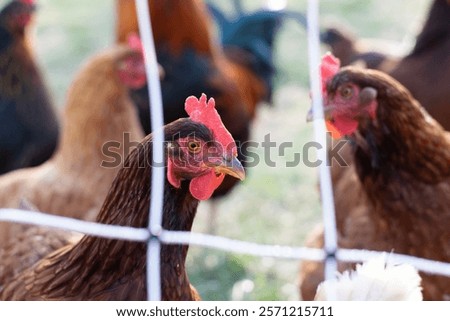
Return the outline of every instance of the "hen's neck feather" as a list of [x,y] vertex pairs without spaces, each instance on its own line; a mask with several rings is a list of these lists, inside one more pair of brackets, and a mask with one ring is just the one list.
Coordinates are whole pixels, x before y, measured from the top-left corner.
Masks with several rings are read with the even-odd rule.
[[430,117],[427,113],[405,88],[394,80],[376,73],[377,77],[370,83],[365,82],[364,86],[374,87],[378,93],[377,99],[378,103],[376,120],[359,123],[359,132],[361,137],[356,139],[357,143],[362,138],[356,151],[356,158],[360,166],[360,172],[361,176],[379,175],[389,177],[394,173],[402,172],[410,175],[421,181],[429,183],[437,183],[450,176],[450,137],[436,121]]
[[[154,35],[157,46],[162,45],[167,45],[170,51],[180,55],[182,49],[188,47],[194,48],[199,53],[209,56],[213,55],[217,49],[215,45],[212,32],[213,26],[205,2],[198,0],[177,0],[173,1],[150,1],[149,4]],[[173,21],[177,21],[177,25],[174,29]]]
[[121,82],[118,76],[116,65],[112,56],[112,51],[99,55],[84,66],[83,70],[78,74],[69,90],[63,117],[63,127],[61,140],[56,155],[56,159],[63,168],[68,168],[73,171],[81,166],[83,170],[90,167],[98,170],[103,160],[108,160],[103,153],[103,145],[108,142],[119,142],[120,146],[117,150],[121,156],[125,157],[123,148],[124,144],[124,133],[129,134],[130,141],[140,141],[143,135],[135,107],[128,95],[128,90]]

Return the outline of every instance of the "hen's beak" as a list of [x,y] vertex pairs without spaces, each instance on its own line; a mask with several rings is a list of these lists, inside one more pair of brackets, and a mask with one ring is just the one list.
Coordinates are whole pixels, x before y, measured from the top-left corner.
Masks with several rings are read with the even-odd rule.
[[244,180],[246,175],[243,167],[241,163],[237,158],[238,157],[232,157],[231,159],[228,157],[223,157],[220,163],[219,164],[211,165],[215,169],[216,173],[221,173],[229,175],[241,180]]

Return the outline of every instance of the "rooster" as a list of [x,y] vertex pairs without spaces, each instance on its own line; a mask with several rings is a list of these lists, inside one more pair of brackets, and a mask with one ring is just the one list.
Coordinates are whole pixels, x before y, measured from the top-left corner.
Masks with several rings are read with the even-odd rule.
[[[116,47],[96,55],[85,64],[75,78],[68,92],[63,118],[62,135],[57,150],[52,158],[38,167],[22,169],[6,174],[0,178],[0,208],[18,208],[23,201],[32,204],[38,211],[93,221],[121,164],[120,159],[127,151],[126,140],[136,144],[144,137],[134,105],[129,96],[129,88],[136,88],[146,83],[143,57],[137,38],[130,38],[130,44]],[[0,248],[23,227],[0,222]],[[118,144],[118,146],[110,146],[106,144]]]
[[[78,243],[64,247],[38,262],[4,287],[0,294],[1,300],[145,300],[147,293],[145,278],[146,264],[146,244],[84,236]],[[166,176],[164,184],[163,227],[168,230],[187,231],[191,229],[199,201],[209,198],[222,181],[226,173],[242,180],[245,176],[244,170],[237,158],[237,149],[232,137],[223,125],[214,107],[214,100],[207,101],[204,95],[199,100],[191,96],[186,101],[186,110],[190,117],[177,120],[164,127],[165,142]],[[130,154],[119,172],[99,213],[97,221],[101,223],[137,227],[146,227],[148,223],[149,204],[151,197],[152,152],[153,136],[149,135]],[[199,300],[199,295],[190,284],[185,268],[185,263],[188,247],[184,245],[163,245],[161,250],[162,300]]]
[[[325,111],[328,125],[336,135],[347,135],[354,144],[351,152],[354,166],[347,170],[346,175],[353,177],[355,184],[346,184],[347,190],[339,190],[347,196],[337,194],[338,198],[347,199],[347,203],[336,201],[336,211],[340,246],[347,248],[362,248],[374,250],[392,251],[444,262],[450,262],[450,231],[447,223],[450,217],[449,193],[450,189],[450,135],[433,119],[427,113],[407,89],[391,77],[379,71],[349,67],[343,68],[338,72],[337,62],[326,58],[323,67],[328,66],[330,73],[324,77],[325,87]],[[450,279],[432,275],[422,274],[424,298],[430,300],[444,300],[450,296]],[[318,275],[319,265],[307,263],[302,269],[303,290],[313,288],[308,281],[309,275]],[[309,300],[313,294],[307,291],[302,291],[302,296]],[[316,244],[321,244],[320,233],[316,239]],[[348,195],[350,189],[352,196]]]
[[[275,70],[273,66],[272,55],[274,38],[284,14],[261,13],[257,16],[250,14],[239,17],[239,31],[226,38],[226,42],[222,47],[215,38],[213,24],[207,7],[202,0],[163,0],[153,1],[149,0],[149,4],[158,62],[164,71],[164,76],[161,83],[164,106],[164,119],[166,123],[187,115],[180,106],[188,95],[198,95],[202,93],[215,97],[218,111],[224,123],[239,144],[248,141],[250,135],[252,121],[255,117],[258,104],[270,100],[272,88],[272,80]],[[138,32],[138,27],[134,0],[117,0],[117,41],[122,42],[130,32]],[[141,121],[146,133],[151,132],[147,93],[146,88],[132,94],[139,108]],[[226,194],[239,182],[235,178],[227,177],[224,182],[214,193],[214,198]],[[239,158],[245,166],[245,150],[238,148]],[[229,24],[220,24],[219,27],[225,27]]]
[[28,46],[27,35],[27,29],[32,19],[35,8],[34,1],[30,0],[13,0],[0,11],[0,136],[0,175],[19,168],[37,166],[51,157],[57,145],[59,130],[58,120],[38,67]]

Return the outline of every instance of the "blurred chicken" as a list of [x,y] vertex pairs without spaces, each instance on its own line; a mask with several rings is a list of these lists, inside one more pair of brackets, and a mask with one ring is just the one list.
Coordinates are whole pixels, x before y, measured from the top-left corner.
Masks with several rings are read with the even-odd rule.
[[[143,300],[147,299],[146,278],[146,244],[142,243],[85,236],[81,241],[54,252],[20,275],[0,291],[0,300]],[[245,175],[243,167],[237,159],[237,149],[231,136],[221,122],[220,118],[214,108],[214,100],[206,101],[206,95],[199,100],[190,96],[186,101],[186,110],[191,118],[180,119],[165,126],[165,152],[167,160],[163,212],[163,228],[168,230],[187,231],[191,229],[199,201],[209,198],[227,173],[243,180]],[[151,195],[152,155],[152,135],[148,135],[131,153],[120,170],[98,215],[98,223],[147,228]],[[185,260],[189,246],[163,244],[161,250],[162,300],[200,300],[198,293],[190,284],[185,268]]]
[[[346,248],[360,248],[396,252],[444,262],[450,262],[450,231],[447,223],[450,217],[450,136],[437,122],[433,120],[405,88],[391,77],[381,72],[354,68],[344,68],[339,72],[335,61],[330,62],[327,58],[323,62],[333,71],[324,77],[326,118],[328,124],[336,134],[348,136],[353,144],[351,151],[354,165],[345,172],[346,178],[341,178],[335,188],[337,221],[339,234],[339,246]],[[422,273],[424,298],[428,300],[443,300],[450,298],[450,279]],[[304,263],[301,271],[302,297],[307,300],[312,298],[314,294],[311,290],[317,287],[318,275],[323,276],[320,264]],[[309,244],[319,246],[324,242],[318,232]]]
[[441,124],[446,130],[450,130],[450,92],[449,88],[450,80],[450,2],[446,0],[435,0],[432,4],[429,11],[428,16],[422,30],[417,37],[415,46],[411,52],[401,60],[389,74],[405,86],[421,104],[425,107],[429,114]]
[[39,70],[32,53],[28,46],[27,31],[31,22],[35,8],[34,1],[30,0],[12,0],[0,12],[0,175],[15,169],[39,165],[51,157],[56,147],[58,138],[58,121]]
[[[51,159],[38,167],[18,170],[0,177],[0,208],[18,208],[23,201],[30,203],[42,212],[89,220],[94,219],[125,156],[131,147],[142,139],[143,135],[135,107],[129,96],[128,89],[142,86],[145,82],[144,64],[138,42],[135,38],[129,46],[120,46],[104,52],[89,60],[80,70],[68,91],[66,105],[64,110],[62,136],[57,150]],[[23,227],[0,222],[0,246],[19,232]]]
[[338,27],[336,26],[328,28],[320,34],[320,38],[321,42],[329,46],[333,54],[340,59],[343,66],[354,64],[371,69],[377,69],[387,72],[396,66],[399,59],[395,54],[386,54],[386,43],[377,46],[382,50],[376,50],[373,44],[369,46],[368,41],[365,42],[359,39],[348,30],[343,27]]
[[[234,44],[232,50],[224,50],[214,38],[212,21],[207,8],[202,0],[163,0],[153,1],[149,0],[150,11],[158,61],[164,70],[165,75],[161,82],[164,107],[165,123],[187,116],[181,107],[186,96],[205,93],[216,98],[217,109],[225,124],[239,144],[249,140],[252,119],[255,117],[257,104],[270,100],[272,88],[272,78],[275,71],[272,60],[273,40],[284,14],[270,13],[260,13],[256,16],[251,14],[239,17],[239,30],[226,39]],[[122,43],[129,32],[138,32],[134,0],[117,0],[117,40]],[[150,119],[146,88],[133,94],[134,101],[139,105],[141,121],[146,132],[150,131]],[[224,182],[216,191],[214,197],[228,193],[239,180],[228,176]],[[239,158],[245,166],[245,151],[239,148]],[[230,30],[221,30],[224,34]]]
[[371,51],[358,40],[348,31],[341,28],[331,28],[322,33],[321,38],[324,43],[329,45],[333,54],[340,59],[343,66],[359,61],[364,61],[366,68],[377,69],[388,73],[408,89],[411,93],[446,130],[450,130],[450,92],[449,88],[450,78],[450,5],[448,0],[434,0],[431,5],[423,27],[416,39],[416,43],[411,52],[399,60],[386,53],[386,46],[380,47],[380,52]]
[[410,265],[406,264],[395,265],[387,263],[384,256],[381,256],[370,260],[362,264],[358,264],[355,270],[348,270],[339,275],[337,279],[328,280],[321,283],[318,288],[314,300],[319,301],[337,300],[340,301],[422,301],[422,296],[420,284],[421,279],[416,269]]

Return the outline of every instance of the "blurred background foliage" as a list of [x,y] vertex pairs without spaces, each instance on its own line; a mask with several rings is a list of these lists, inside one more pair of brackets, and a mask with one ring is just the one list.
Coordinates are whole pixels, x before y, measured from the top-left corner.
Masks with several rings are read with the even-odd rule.
[[[317,171],[302,164],[295,167],[286,166],[312,137],[312,125],[305,122],[305,116],[310,104],[308,88],[308,62],[305,29],[294,21],[287,21],[282,27],[276,41],[275,61],[278,69],[272,106],[261,106],[252,133],[253,140],[260,145],[253,150],[260,156],[261,162],[254,168],[250,168],[246,181],[233,191],[231,195],[216,205],[217,217],[211,217],[212,203],[202,203],[194,227],[195,232],[212,232],[219,235],[252,242],[301,246],[306,235],[320,219],[320,205],[317,184]],[[35,25],[34,48],[57,106],[63,106],[65,94],[76,71],[88,56],[114,43],[114,0],[38,0],[39,10]],[[298,300],[297,280],[298,262],[294,260],[282,260],[241,255],[197,247],[191,247],[187,264],[190,278],[204,300]],[[382,0],[320,0],[321,25],[337,24],[345,26],[354,31],[357,36],[367,38],[378,38],[387,41],[400,53],[405,52],[412,46],[414,39],[428,8],[430,0],[398,0],[394,1]],[[282,156],[273,148],[270,155],[276,166],[271,166],[263,161],[264,150],[260,144],[269,133],[272,142],[293,142],[293,147]],[[287,4],[288,9],[306,13],[307,0],[289,0]],[[265,0],[240,0],[245,10],[255,10],[267,4]],[[209,0],[229,12],[233,11],[231,1]],[[308,158],[315,159],[312,153]]]

